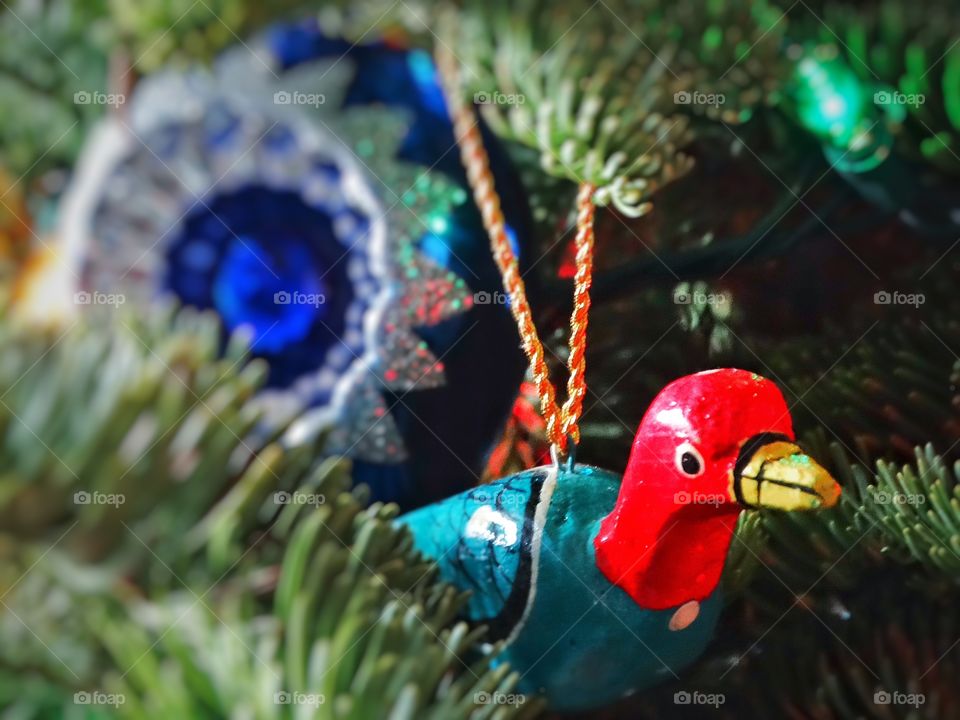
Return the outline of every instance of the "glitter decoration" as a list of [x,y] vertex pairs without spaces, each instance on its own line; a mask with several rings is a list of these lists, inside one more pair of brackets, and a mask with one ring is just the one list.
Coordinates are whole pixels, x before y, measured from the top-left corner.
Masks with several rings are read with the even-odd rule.
[[[425,226],[422,217],[435,219],[427,228],[442,231],[451,208],[466,201],[460,187],[391,161],[403,136],[403,121],[380,111],[374,121],[338,109],[345,73],[309,65],[278,75],[261,56],[241,47],[224,55],[212,70],[164,71],[144,80],[130,101],[128,117],[107,118],[88,147],[69,200],[65,228],[71,247],[80,248],[80,269],[86,289],[125,293],[128,302],[148,303],[167,293],[186,305],[215,311],[223,321],[225,334],[243,327],[251,334],[253,355],[269,361],[269,383],[258,399],[269,427],[290,423],[285,440],[301,444],[332,426],[331,449],[370,463],[398,463],[407,458],[405,445],[388,410],[384,391],[437,388],[445,382],[443,366],[415,329],[437,325],[471,308],[472,290],[462,278],[424,255],[416,246]],[[400,200],[392,195],[392,187],[407,188]]]
[[[480,214],[470,196],[467,179],[456,150],[456,139],[430,53],[404,48],[402,37],[377,38],[371,34],[358,43],[324,33],[314,17],[298,23],[276,26],[265,40],[284,73],[297,72],[306,64],[325,60],[337,71],[351,64],[350,79],[340,105],[352,113],[350,129],[356,153],[381,178],[387,205],[397,205],[391,228],[402,224],[415,241],[396,251],[403,254],[398,264],[406,274],[399,284],[406,289],[388,309],[412,315],[417,335],[395,335],[386,329],[392,317],[383,316],[379,370],[387,406],[409,454],[405,462],[388,466],[354,461],[353,478],[370,486],[376,498],[394,500],[410,508],[477,484],[494,442],[506,422],[525,368],[509,306],[489,299],[505,297]],[[502,146],[480,121],[508,226],[507,231],[523,271],[527,270],[527,247],[532,229],[526,195],[516,172]],[[407,120],[395,155],[388,163],[378,149],[396,137],[385,107]],[[526,277],[532,289],[537,285],[535,272]],[[406,173],[415,168],[412,182]]]
[[[368,484],[375,498],[414,507],[476,483],[490,448],[508,414],[525,366],[508,306],[474,300],[502,295],[500,279],[456,152],[452,128],[429,55],[378,40],[359,44],[322,36],[314,19],[280,28],[220,56],[212,67],[158,71],[140,81],[121,113],[110,114],[90,136],[60,214],[61,254],[69,258],[85,289],[125,293],[129,309],[170,294],[183,304],[215,312],[224,324],[224,336],[242,328],[251,336],[252,354],[267,361],[268,383],[254,400],[263,416],[259,437],[280,436],[288,444],[303,444],[324,433],[326,452],[351,456],[354,482]],[[530,230],[529,210],[518,177],[499,143],[487,138],[512,240],[523,264]]]
[[387,311],[379,328],[379,335],[376,343],[380,353],[380,363],[384,385],[391,390],[408,391],[418,388],[425,389],[439,387],[443,382],[443,364],[430,350],[424,341],[409,333],[397,332],[400,321],[398,317],[405,312],[400,307]]
[[[376,386],[371,383],[358,382],[351,385],[343,383],[337,406],[341,408],[340,417],[344,420],[333,425],[327,441],[331,452],[362,458],[376,458],[391,462],[399,462],[407,458],[406,450],[399,435],[395,422]],[[352,371],[363,376],[364,369],[357,368]]]

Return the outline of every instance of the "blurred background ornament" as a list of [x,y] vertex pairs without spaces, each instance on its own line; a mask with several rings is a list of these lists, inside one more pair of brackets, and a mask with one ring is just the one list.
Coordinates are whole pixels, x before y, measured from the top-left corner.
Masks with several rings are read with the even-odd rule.
[[[300,444],[329,429],[329,450],[355,458],[355,480],[370,484],[379,498],[418,503],[476,483],[489,443],[507,415],[523,373],[506,307],[484,304],[498,286],[479,219],[461,186],[414,164],[451,169],[453,139],[448,120],[431,103],[432,67],[427,56],[385,46],[358,49],[355,57],[334,56],[296,63],[259,45],[225,52],[211,70],[161,71],[141,82],[126,108],[104,120],[87,147],[64,209],[61,228],[67,254],[75,260],[85,290],[123,294],[128,303],[143,304],[168,294],[184,305],[215,311],[224,325],[224,336],[241,329],[250,334],[252,354],[268,361],[269,377],[259,399],[267,437],[280,433],[288,443]],[[479,393],[477,372],[491,376]]]
[[[268,33],[267,45],[285,72],[296,72],[303,64],[324,59],[337,65],[350,62],[356,68],[341,103],[347,111],[397,111],[410,119],[395,157],[401,164],[429,168],[430,174],[418,176],[418,184],[437,176],[455,184],[457,202],[445,213],[431,212],[414,219],[411,231],[422,254],[465,280],[475,292],[473,308],[442,323],[417,328],[418,334],[442,360],[447,382],[426,392],[405,395],[390,412],[411,455],[404,465],[372,467],[361,461],[354,464],[354,476],[377,487],[389,473],[398,487],[407,486],[411,477],[416,478],[416,504],[448,495],[451,485],[467,486],[478,483],[492,443],[508,418],[526,367],[518,345],[514,325],[477,207],[468,199],[466,175],[459,160],[454,133],[430,54],[410,47],[412,40],[401,24],[386,29],[382,37],[371,41],[362,32],[359,41],[324,33],[315,19],[307,19],[299,23],[277,26]],[[531,222],[525,190],[505,148],[481,121],[481,128],[512,240],[523,269],[527,268]],[[394,182],[378,169],[379,178],[399,191],[409,185]],[[533,294],[538,288],[535,276],[526,279]],[[413,22],[423,31],[422,21]],[[467,413],[452,408],[470,408]]]
[[43,237],[44,230],[31,206],[40,205],[39,215],[43,216],[45,198],[39,198],[37,193],[28,194],[25,187],[27,181],[25,175],[15,179],[0,165],[0,297],[9,311],[9,317],[18,324],[39,330],[62,329],[71,317],[73,309],[68,297],[63,292],[63,276],[68,267],[59,254],[52,239]]
[[29,212],[20,182],[0,166],[0,277],[6,277],[14,272],[26,259],[29,253],[31,229]]

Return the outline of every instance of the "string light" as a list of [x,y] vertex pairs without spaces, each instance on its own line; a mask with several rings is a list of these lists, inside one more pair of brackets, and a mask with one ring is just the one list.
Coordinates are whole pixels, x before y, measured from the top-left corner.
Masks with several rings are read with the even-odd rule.
[[891,128],[901,122],[905,113],[902,107],[891,102],[879,102],[892,94],[887,90],[864,82],[840,54],[835,46],[818,46],[811,49],[793,45],[787,53],[795,62],[795,69],[788,87],[786,107],[800,125],[823,141],[824,152],[831,164],[842,172],[862,173],[877,168],[889,155],[893,140]]

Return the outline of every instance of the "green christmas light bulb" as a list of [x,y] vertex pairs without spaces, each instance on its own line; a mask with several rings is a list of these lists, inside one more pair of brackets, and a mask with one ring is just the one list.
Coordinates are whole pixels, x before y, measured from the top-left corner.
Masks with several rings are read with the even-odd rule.
[[833,46],[820,46],[811,50],[794,45],[788,52],[796,61],[795,71],[789,87],[787,107],[797,122],[824,142],[823,148],[828,160],[841,172],[863,172],[875,168],[889,156],[893,138],[891,127],[903,119],[897,116],[898,106],[878,104],[877,99],[883,92],[861,80]]
[[824,60],[808,56],[803,58],[797,65],[795,76],[797,87],[794,97],[797,117],[801,124],[816,135],[835,144],[846,146],[856,134],[868,109],[865,100],[867,93],[851,70],[840,59]]

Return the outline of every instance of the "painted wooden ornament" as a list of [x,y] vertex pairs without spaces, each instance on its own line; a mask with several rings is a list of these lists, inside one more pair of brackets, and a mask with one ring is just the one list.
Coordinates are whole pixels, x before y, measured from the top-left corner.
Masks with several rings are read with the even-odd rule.
[[710,638],[721,606],[718,586],[739,513],[746,507],[807,510],[835,505],[841,491],[833,478],[795,445],[789,409],[773,382],[736,368],[707,371],[676,380],[659,393],[640,423],[624,478],[602,469],[573,463],[585,389],[585,350],[593,261],[593,220],[596,187],[583,182],[577,196],[573,311],[570,322],[567,400],[560,406],[505,225],[484,145],[459,77],[459,64],[448,43],[439,43],[437,59],[467,176],[483,219],[537,389],[555,462],[478,487],[399,518],[413,534],[415,547],[434,560],[443,579],[470,593],[466,618],[489,627],[489,640],[504,643],[496,662],[508,662],[520,675],[520,691],[542,693],[556,710],[580,710],[606,704],[675,674],[699,655]]
[[718,586],[739,513],[746,507],[799,511],[832,507],[841,493],[833,477],[795,444],[789,409],[773,382],[744,370],[719,369],[679,378],[660,392],[640,423],[624,476],[572,462],[539,467],[470,490],[401,517],[419,550],[435,560],[443,579],[472,593],[465,612],[469,620],[489,626],[489,640],[506,643],[498,662],[507,662],[521,675],[520,690],[544,694],[554,709],[579,710],[603,705],[672,676],[700,655],[711,637],[722,604]]

